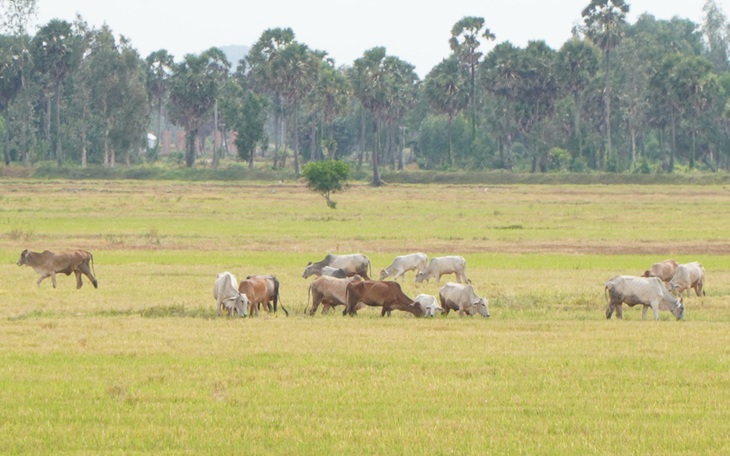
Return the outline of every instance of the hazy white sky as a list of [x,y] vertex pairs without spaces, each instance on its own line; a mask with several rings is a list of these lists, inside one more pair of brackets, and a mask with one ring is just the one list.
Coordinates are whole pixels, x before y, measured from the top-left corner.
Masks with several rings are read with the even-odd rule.
[[[127,36],[143,58],[157,49],[166,49],[179,61],[185,53],[197,53],[211,47],[236,44],[251,45],[258,40],[264,30],[279,27],[292,27],[298,41],[312,48],[325,51],[335,59],[337,65],[350,64],[367,50],[377,46],[384,46],[389,54],[413,64],[421,78],[450,53],[448,42],[452,25],[465,16],[485,17],[487,27],[496,35],[496,43],[507,41],[522,47],[530,40],[544,40],[556,50],[570,37],[572,27],[581,21],[581,10],[589,4],[590,0],[451,0],[447,2],[418,0],[295,0],[255,1],[209,0],[200,1],[166,0],[38,0],[39,12],[37,23],[41,25],[54,18],[72,21],[78,12],[92,26],[109,25],[115,34]],[[676,15],[701,24],[703,16],[702,8],[706,0],[627,0],[631,7],[629,21],[633,23],[640,14],[647,12],[660,19],[670,19]],[[730,0],[715,0],[726,15],[730,15]]]

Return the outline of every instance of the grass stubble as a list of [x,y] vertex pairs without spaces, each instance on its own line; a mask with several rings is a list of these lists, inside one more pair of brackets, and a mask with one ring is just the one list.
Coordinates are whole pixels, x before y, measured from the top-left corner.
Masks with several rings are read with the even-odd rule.
[[[729,268],[727,192],[723,187],[599,186],[485,186],[395,185],[380,189],[356,186],[339,197],[336,212],[300,185],[223,185],[214,183],[4,181],[0,225],[0,372],[0,453],[327,454],[727,454],[730,393]],[[396,255],[420,250],[430,255],[461,254],[468,259],[467,271],[479,293],[489,298],[492,317],[416,319],[402,313],[384,319],[372,308],[351,319],[338,313],[305,317],[308,282],[300,276],[307,261],[322,259],[325,253],[361,251],[371,256],[374,277]],[[707,270],[707,296],[687,298],[687,321],[677,323],[664,311],[659,322],[641,322],[639,309],[625,310],[625,321],[605,321],[603,284],[612,274],[640,274],[650,263],[670,256],[680,261],[700,260]],[[250,273],[274,273],[281,279],[283,300],[292,313],[245,319],[215,318],[212,288],[215,273],[230,269],[240,279]],[[55,291],[48,279],[37,289],[35,272],[14,264],[21,249],[91,249],[101,288],[75,290],[72,277],[61,276]],[[410,295],[438,292],[436,283],[415,285],[410,272],[402,288]],[[714,216],[677,223],[677,205]]]

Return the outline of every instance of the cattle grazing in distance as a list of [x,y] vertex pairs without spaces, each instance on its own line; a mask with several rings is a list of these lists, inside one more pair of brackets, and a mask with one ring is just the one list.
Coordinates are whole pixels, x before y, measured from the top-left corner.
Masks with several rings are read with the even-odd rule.
[[664,282],[668,284],[674,275],[679,263],[672,259],[667,259],[653,264],[652,264],[651,268],[643,273],[643,277],[658,277]]
[[705,295],[704,288],[704,281],[705,271],[702,265],[697,262],[690,262],[692,263],[681,264],[678,266],[674,275],[669,282],[669,291],[677,291],[680,297],[685,290],[687,291],[687,298],[690,294],[689,290],[694,289],[697,296]]
[[38,288],[45,278],[51,277],[53,288],[57,288],[56,273],[63,273],[69,276],[72,272],[76,275],[77,289],[83,286],[81,275],[86,275],[96,289],[98,286],[98,282],[92,273],[93,265],[93,255],[89,252],[81,249],[71,251],[57,252],[46,250],[40,253],[30,251],[26,249],[21,252],[17,265],[19,266],[28,265],[41,275],[37,282]]
[[623,319],[622,303],[626,303],[630,308],[641,303],[642,307],[642,319],[646,319],[647,308],[651,307],[655,320],[659,320],[659,310],[670,310],[677,320],[684,319],[684,307],[681,297],[677,298],[668,291],[659,277],[639,277],[622,275],[610,278],[605,284],[605,292],[607,296],[608,305],[606,311],[606,318],[610,319],[615,310],[618,319]]
[[[265,275],[250,275],[245,278],[248,279],[253,279],[253,278],[265,280],[267,285],[267,290],[270,297],[271,301],[273,301],[273,310],[276,314],[278,306],[281,302],[280,297],[280,283],[276,276],[269,274]],[[284,311],[287,317],[289,315],[288,311],[282,303],[281,307]]]
[[436,278],[438,283],[442,275],[455,273],[457,282],[471,283],[471,280],[467,277],[465,272],[466,266],[466,260],[460,256],[446,256],[440,257],[432,258],[427,267],[421,272],[416,275],[416,282],[420,284],[423,280],[427,281],[432,278]]
[[233,311],[244,317],[247,315],[247,310],[249,302],[246,296],[238,291],[236,278],[231,273],[226,271],[217,275],[213,290],[213,295],[217,303],[217,314],[220,318],[222,314],[222,309],[225,308],[229,317],[231,316]]
[[399,310],[411,313],[417,317],[423,316],[423,310],[419,303],[406,296],[397,282],[389,281],[371,281],[357,281],[348,283],[346,293],[347,305],[342,315],[356,315],[356,308],[359,303],[363,303],[369,306],[382,307],[381,317],[393,310]]
[[348,276],[359,275],[366,280],[369,278],[370,266],[370,261],[368,257],[359,253],[354,254],[340,255],[329,254],[322,260],[318,262],[309,262],[304,271],[303,276],[305,279],[313,275],[323,276],[323,267],[341,268]]
[[393,276],[393,280],[397,280],[400,276],[403,283],[405,278],[404,274],[408,271],[414,270],[418,273],[422,272],[427,266],[428,257],[423,253],[415,253],[401,256],[397,256],[391,264],[380,272],[380,278],[381,281],[389,277]]
[[484,317],[489,317],[488,300],[477,295],[472,285],[449,282],[439,289],[439,297],[444,316],[448,315],[451,309],[458,312],[460,316],[467,315],[472,316],[478,313]]
[[427,294],[418,294],[415,299],[421,306],[424,312],[424,316],[433,317],[438,313],[441,314],[444,310],[435,296]]
[[[326,314],[330,309],[338,305],[347,305],[347,296],[346,298],[347,285],[352,282],[362,281],[363,279],[358,275],[346,278],[339,278],[323,275],[313,280],[310,284],[308,292],[308,302],[311,295],[312,305],[309,314],[313,316],[316,312],[319,305],[323,305],[322,314]],[[309,303],[305,309],[305,314],[309,308]],[[359,305],[356,309],[357,310],[365,305]]]

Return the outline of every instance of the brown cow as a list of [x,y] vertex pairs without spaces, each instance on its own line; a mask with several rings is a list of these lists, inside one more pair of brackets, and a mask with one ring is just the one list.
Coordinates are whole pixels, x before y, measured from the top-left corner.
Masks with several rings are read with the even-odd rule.
[[653,264],[652,264],[651,268],[643,273],[643,277],[657,277],[661,279],[665,284],[669,283],[674,275],[679,263],[672,259],[667,259]]
[[36,252],[32,252],[26,249],[21,253],[17,266],[28,265],[41,275],[37,282],[38,287],[47,276],[52,278],[53,287],[56,288],[57,284],[56,277],[56,273],[63,273],[69,276],[72,272],[76,275],[77,285],[77,289],[82,287],[81,273],[85,274],[94,286],[98,288],[97,281],[92,273],[93,263],[93,256],[90,252],[83,250],[66,251],[58,253],[47,250],[40,253]]
[[423,316],[424,312],[420,304],[404,294],[399,284],[393,281],[363,281],[359,282],[353,282],[347,285],[347,305],[343,315],[356,315],[356,307],[359,301],[369,306],[378,306],[382,307],[381,316],[382,316],[394,309],[409,312],[418,317]]
[[[346,293],[348,283],[364,280],[358,274],[348,278],[338,278],[323,275],[313,280],[310,284],[308,298],[311,294],[312,302],[312,307],[308,314],[314,315],[320,303],[323,304],[322,314],[326,314],[330,309],[338,305],[347,305]],[[357,310],[365,306],[361,304],[358,304]],[[306,307],[305,314],[308,311]]]
[[266,312],[271,312],[270,302],[273,298],[267,279],[262,277],[252,277],[252,278],[241,281],[238,288],[239,292],[246,295],[249,301],[249,316],[258,315],[259,307],[262,303]]
[[[275,314],[277,311],[277,307],[280,302],[280,283],[276,276],[269,274],[264,275],[250,275],[245,278],[250,279],[254,278],[265,279],[267,284],[267,289],[271,299],[273,302],[273,310]],[[281,306],[287,317],[288,315],[288,311],[282,303]]]

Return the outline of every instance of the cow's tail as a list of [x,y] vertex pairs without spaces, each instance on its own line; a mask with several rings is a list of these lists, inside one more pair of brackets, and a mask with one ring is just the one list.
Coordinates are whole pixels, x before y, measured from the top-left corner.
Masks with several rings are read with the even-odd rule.
[[95,280],[93,284],[95,288],[98,288],[98,279],[95,271],[93,255],[91,252],[87,252],[89,255],[91,266],[92,274],[95,279]]
[[308,286],[308,291],[307,302],[304,310],[304,314],[306,314],[308,310],[310,304],[311,288],[311,282],[309,288]]
[[289,312],[288,311],[283,304],[279,296],[279,303],[282,309],[287,317],[289,316]]

